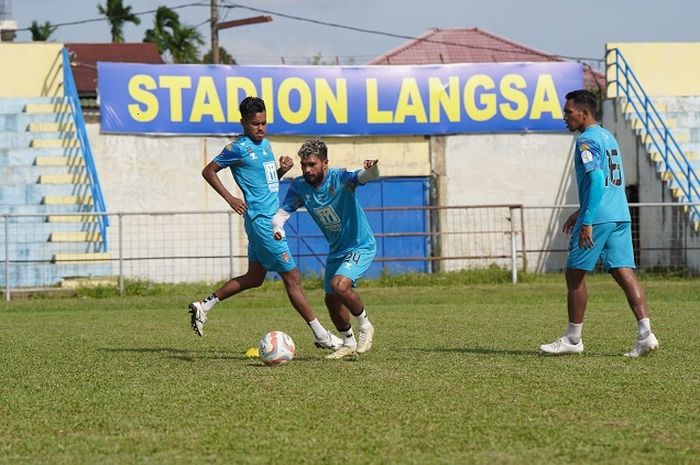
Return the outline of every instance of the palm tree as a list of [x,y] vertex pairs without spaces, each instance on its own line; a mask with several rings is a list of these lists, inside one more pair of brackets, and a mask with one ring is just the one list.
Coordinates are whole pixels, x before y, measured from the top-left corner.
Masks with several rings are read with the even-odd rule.
[[180,27],[179,20],[179,16],[176,12],[165,6],[162,6],[157,9],[154,19],[154,28],[146,30],[143,41],[155,43],[157,47],[158,51],[161,55],[168,51],[173,40],[173,30]]
[[43,25],[39,25],[36,20],[32,22],[30,29],[32,36],[32,41],[47,41],[51,35],[57,28],[57,26],[53,26],[49,21],[45,22]]
[[123,29],[124,23],[131,22],[138,26],[141,23],[140,18],[131,12],[131,6],[124,7],[122,0],[106,0],[106,5],[97,4],[99,13],[105,16],[110,24],[112,38],[112,42],[116,43],[120,43],[124,42]]
[[154,27],[146,31],[143,41],[155,43],[161,55],[167,52],[175,63],[195,63],[199,62],[199,56],[198,47],[204,44],[204,40],[202,36],[195,27],[181,24],[179,20],[179,16],[176,12],[165,6],[162,6],[157,9],[154,19]]
[[199,56],[198,47],[205,44],[205,42],[200,32],[193,26],[180,26],[173,30],[173,39],[170,50],[172,57],[174,63],[195,63],[199,62]]

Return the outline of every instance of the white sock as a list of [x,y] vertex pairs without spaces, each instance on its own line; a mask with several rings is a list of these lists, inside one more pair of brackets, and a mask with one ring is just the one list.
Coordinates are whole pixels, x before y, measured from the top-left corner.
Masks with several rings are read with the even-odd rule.
[[328,333],[321,323],[320,323],[317,318],[307,323],[312,330],[316,339],[324,340],[328,337],[327,335]]
[[370,324],[369,320],[368,319],[364,307],[360,315],[356,316],[358,323],[361,328],[366,326]]
[[649,336],[650,332],[651,334],[650,322],[649,318],[645,318],[638,320],[638,334],[637,339],[642,340]]
[[356,346],[356,342],[352,328],[350,328],[346,331],[341,331],[341,335],[343,339],[343,345],[346,346],[350,347],[354,347]]
[[569,340],[573,344],[577,344],[580,342],[581,338],[582,327],[583,323],[579,324],[576,324],[569,321],[565,335]]
[[220,301],[217,296],[213,293],[206,298],[202,301],[202,307],[205,312],[208,312],[213,307],[220,302]]

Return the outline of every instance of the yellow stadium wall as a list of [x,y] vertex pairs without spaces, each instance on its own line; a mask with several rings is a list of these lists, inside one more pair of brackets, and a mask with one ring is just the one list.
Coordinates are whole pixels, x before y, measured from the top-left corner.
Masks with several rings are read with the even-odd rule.
[[[694,43],[610,43],[606,45],[606,50],[619,49],[646,92],[650,97],[661,96],[700,96],[700,42]],[[615,80],[614,68],[609,66],[614,54],[607,54],[608,59],[607,76],[608,83]],[[614,86],[608,86],[607,94],[609,98],[617,97]]]
[[26,97],[49,96],[63,96],[63,89],[62,56],[61,51],[64,45],[55,43],[0,43],[0,97]]

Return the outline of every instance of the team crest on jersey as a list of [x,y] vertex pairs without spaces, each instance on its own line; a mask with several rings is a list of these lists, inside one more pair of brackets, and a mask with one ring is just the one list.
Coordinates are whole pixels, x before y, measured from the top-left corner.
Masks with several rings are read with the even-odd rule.
[[289,254],[287,252],[283,252],[281,255],[282,260],[285,262],[289,262]]

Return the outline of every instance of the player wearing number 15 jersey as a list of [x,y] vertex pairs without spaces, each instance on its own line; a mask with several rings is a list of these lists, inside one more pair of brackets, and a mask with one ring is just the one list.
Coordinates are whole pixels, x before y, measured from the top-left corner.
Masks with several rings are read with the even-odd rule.
[[567,354],[583,352],[583,343],[581,338],[582,326],[587,303],[586,272],[592,271],[600,257],[606,271],[610,273],[623,290],[638,323],[637,339],[632,348],[625,356],[638,357],[657,349],[659,344],[651,330],[645,294],[633,271],[635,267],[633,252],[630,215],[625,194],[625,184],[621,153],[617,142],[611,133],[599,126],[595,118],[597,103],[596,97],[590,91],[578,90],[567,94],[564,109],[564,120],[569,131],[581,133],[576,142],[574,166],[577,180],[580,208],[567,218],[563,226],[563,231],[571,235],[566,271],[568,315],[569,321],[565,334],[554,342],[539,347],[544,354]]
[[[336,327],[344,337],[343,346],[327,357],[337,359],[369,351],[371,347],[374,329],[367,317],[361,298],[353,289],[357,281],[370,266],[376,252],[376,243],[367,219],[355,195],[356,188],[379,176],[377,160],[365,160],[363,170],[329,169],[326,144],[318,139],[306,141],[299,150],[303,176],[294,180],[278,212],[273,219],[274,238],[281,241],[284,237],[284,224],[292,213],[301,207],[305,208],[322,231],[329,244],[325,273],[325,302]],[[359,342],[355,341],[348,312],[357,317],[359,325]]]

